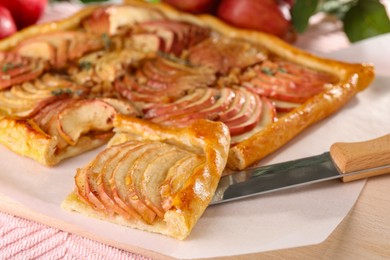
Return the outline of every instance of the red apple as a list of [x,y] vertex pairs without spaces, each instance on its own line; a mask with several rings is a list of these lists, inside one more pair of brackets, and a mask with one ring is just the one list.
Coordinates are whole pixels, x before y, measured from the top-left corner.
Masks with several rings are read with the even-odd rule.
[[203,13],[212,13],[216,8],[218,4],[219,0],[165,0],[161,1],[164,2],[174,7],[179,10],[196,14]]
[[222,1],[218,8],[217,14],[219,18],[232,25],[241,28],[257,30],[276,35],[281,38],[284,38],[289,32],[291,27],[290,23],[284,16],[275,0],[222,0]]
[[47,3],[47,0],[0,0],[0,6],[6,7],[11,13],[15,21],[16,25],[19,30],[23,28],[31,25],[36,23],[43,13]]
[[11,35],[17,31],[17,29],[15,23],[9,10],[6,8],[2,6],[0,6],[0,39],[7,37]]

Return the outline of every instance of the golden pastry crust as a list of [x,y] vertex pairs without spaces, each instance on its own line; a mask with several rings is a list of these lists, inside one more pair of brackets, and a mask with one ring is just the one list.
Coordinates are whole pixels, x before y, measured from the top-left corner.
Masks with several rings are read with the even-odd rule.
[[[63,208],[83,213],[92,216],[104,219],[119,224],[152,232],[164,234],[181,240],[187,237],[190,233],[195,224],[210,202],[212,198],[226,164],[230,142],[230,137],[228,128],[223,123],[204,120],[200,120],[188,127],[184,128],[179,128],[159,125],[128,116],[118,115],[115,119],[115,130],[116,134],[110,142],[109,147],[135,140],[142,142],[149,142],[165,144],[180,149],[187,153],[192,153],[205,158],[205,163],[199,168],[198,166],[195,171],[191,173],[186,173],[187,177],[184,183],[180,189],[170,195],[170,207],[166,210],[161,218],[156,218],[153,222],[148,224],[144,221],[137,219],[126,219],[118,214],[108,217],[108,213],[99,211],[95,209],[82,200],[77,189],[66,199],[62,205]],[[165,173],[156,171],[152,174],[163,174]]]
[[[366,64],[351,64],[320,58],[293,47],[279,39],[273,36],[259,32],[236,29],[225,24],[211,16],[205,15],[195,16],[179,12],[164,4],[150,4],[140,1],[127,0],[126,3],[137,6],[155,9],[161,11],[168,19],[186,21],[210,28],[214,31],[226,36],[244,39],[260,45],[276,56],[312,69],[328,73],[337,77],[338,81],[329,85],[323,92],[314,96],[298,107],[289,112],[279,116],[278,120],[274,122],[245,140],[237,143],[232,146],[229,153],[228,166],[233,169],[243,169],[256,162],[282,146],[307,127],[335,112],[358,92],[368,86],[374,77],[374,70],[372,65]],[[81,21],[89,16],[98,6],[87,8],[76,14],[62,21],[35,26],[22,31],[7,39],[0,42],[0,50],[8,50],[29,37],[35,35],[47,32],[53,32],[61,30],[70,30],[80,27]],[[24,155],[35,158],[37,153],[29,147],[21,149]],[[53,150],[49,141],[47,147],[41,148],[45,151]],[[39,159],[40,162],[51,161],[49,165],[54,164],[52,159]],[[28,130],[18,130],[14,133],[28,133]],[[7,122],[15,119],[7,117]],[[6,136],[0,140],[8,140]],[[11,130],[3,132],[9,134]],[[5,143],[9,148],[10,144]]]

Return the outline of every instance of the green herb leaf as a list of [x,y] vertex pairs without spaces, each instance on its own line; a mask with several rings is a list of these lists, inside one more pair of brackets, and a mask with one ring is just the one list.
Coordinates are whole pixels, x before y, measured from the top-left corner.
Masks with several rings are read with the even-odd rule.
[[82,69],[84,69],[88,70],[92,68],[92,63],[87,61],[82,61],[79,63],[79,67]]
[[65,94],[69,94],[69,95],[73,93],[74,92],[70,89],[54,89],[56,90],[52,90],[51,93],[54,96],[60,96]]
[[3,64],[2,68],[2,72],[7,73],[5,72],[9,72],[7,71],[14,68],[14,65],[11,63],[6,63],[4,64]]
[[312,15],[316,13],[318,7],[319,1],[320,0],[296,0],[293,6],[291,11],[292,21],[294,27],[299,33],[303,33],[306,29],[308,25],[309,21],[309,19]]
[[111,40],[108,34],[107,33],[103,33],[102,36],[101,35],[103,41],[104,47],[107,50],[109,50],[111,46]]
[[273,76],[275,73],[272,71],[273,70],[267,67],[262,67],[261,70],[264,74],[271,76]]
[[377,0],[360,0],[357,4],[350,9],[345,15],[343,19],[344,26],[344,30],[348,37],[351,42],[355,42],[361,40],[381,34],[390,32],[390,21],[385,9],[383,5]]

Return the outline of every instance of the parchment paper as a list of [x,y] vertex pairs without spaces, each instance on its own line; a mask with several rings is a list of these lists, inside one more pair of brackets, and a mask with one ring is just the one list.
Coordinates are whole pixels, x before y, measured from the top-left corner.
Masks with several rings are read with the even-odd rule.
[[[141,248],[177,258],[202,258],[244,254],[320,243],[335,229],[355,203],[366,181],[342,184],[338,181],[332,181],[235,202],[209,207],[196,226],[187,241],[179,241],[159,235],[122,227],[73,213],[63,211],[60,207],[61,202],[74,187],[73,178],[76,168],[85,165],[100,149],[69,160],[53,168],[44,167],[33,161],[9,152],[5,147],[0,146],[0,193],[25,207],[59,221],[57,227],[68,230],[66,223],[77,227],[80,235],[92,234],[111,244],[120,244],[129,250]],[[341,60],[361,62],[372,62],[376,64],[378,73],[377,79],[368,89],[361,93],[336,114],[308,129],[283,148],[262,162],[267,164],[319,154],[327,150],[334,141],[361,141],[381,136],[390,132],[390,66],[390,51],[387,47],[390,42],[390,34],[362,42],[348,49],[329,55]]]

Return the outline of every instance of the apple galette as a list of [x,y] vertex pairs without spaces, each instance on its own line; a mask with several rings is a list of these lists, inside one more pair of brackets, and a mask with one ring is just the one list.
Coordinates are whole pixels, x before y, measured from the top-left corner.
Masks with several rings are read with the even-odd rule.
[[0,142],[19,154],[27,156],[47,165],[53,165],[64,159],[107,142],[112,133],[112,120],[116,114],[126,114],[166,126],[184,127],[192,124],[199,119],[205,119],[222,122],[229,128],[232,142],[228,162],[230,168],[243,169],[279,148],[307,127],[336,111],[359,91],[368,86],[374,75],[372,66],[365,64],[350,64],[319,58],[292,47],[278,38],[258,32],[239,30],[228,26],[210,16],[194,16],[178,12],[162,4],[149,4],[142,1],[128,1],[123,5],[110,5],[89,7],[63,21],[34,26],[0,42]]
[[78,170],[75,179],[76,189],[63,203],[63,208],[75,211],[114,222],[123,225],[168,235],[178,239],[183,239],[188,236],[191,230],[209,203],[212,198],[227,160],[230,143],[228,128],[223,123],[210,121],[201,119],[184,128],[171,127],[143,121],[133,117],[118,115],[114,121],[116,135],[111,140],[107,148],[100,153],[86,166]]

